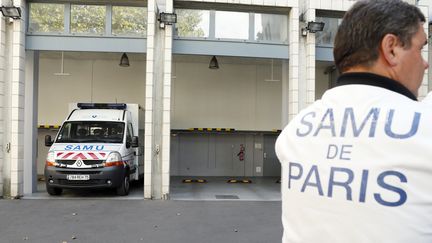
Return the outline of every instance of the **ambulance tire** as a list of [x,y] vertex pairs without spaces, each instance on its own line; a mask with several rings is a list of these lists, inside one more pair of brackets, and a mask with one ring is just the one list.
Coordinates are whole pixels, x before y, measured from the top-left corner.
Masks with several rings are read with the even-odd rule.
[[116,189],[117,195],[121,196],[125,196],[129,194],[130,184],[130,179],[129,175],[125,175],[122,182],[120,186]]
[[47,185],[46,188],[47,191],[49,195],[54,195],[52,196],[59,195],[62,193],[62,189],[61,188],[53,187]]

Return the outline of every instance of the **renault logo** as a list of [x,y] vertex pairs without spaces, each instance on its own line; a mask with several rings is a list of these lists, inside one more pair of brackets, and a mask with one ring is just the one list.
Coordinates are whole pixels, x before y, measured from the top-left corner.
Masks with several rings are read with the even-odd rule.
[[78,159],[78,161],[77,159],[75,163],[77,167],[81,167],[83,165],[83,161],[80,159]]

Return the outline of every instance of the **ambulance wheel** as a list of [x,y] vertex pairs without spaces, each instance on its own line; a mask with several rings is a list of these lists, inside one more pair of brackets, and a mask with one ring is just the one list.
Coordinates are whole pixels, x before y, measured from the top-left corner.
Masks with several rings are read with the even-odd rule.
[[62,193],[62,189],[60,188],[52,187],[47,185],[46,188],[49,195],[60,195]]
[[129,175],[125,175],[121,184],[117,189],[117,195],[121,196],[125,196],[129,194],[130,182],[130,180]]

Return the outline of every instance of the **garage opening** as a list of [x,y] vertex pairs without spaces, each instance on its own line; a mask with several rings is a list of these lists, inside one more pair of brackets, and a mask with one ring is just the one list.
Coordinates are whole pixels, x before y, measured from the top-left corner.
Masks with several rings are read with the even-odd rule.
[[281,129],[282,79],[282,61],[274,59],[226,57],[217,57],[219,69],[208,69],[212,56],[189,56],[175,55],[173,64],[171,138],[170,199],[178,200],[280,200],[280,166],[274,151],[274,143]]
[[[49,148],[45,144],[45,136],[49,135],[54,139],[62,123],[70,112],[70,104],[82,102],[87,103],[121,103],[138,104],[144,108],[145,102],[145,82],[146,58],[145,54],[127,53],[130,65],[126,68],[119,65],[123,53],[74,52],[41,51],[39,57],[38,113],[37,158],[37,191],[27,198],[116,198],[126,198],[117,196],[115,190],[109,189],[64,189],[60,196],[52,196],[47,193],[46,186],[47,181],[44,175],[44,169]],[[143,199],[143,179],[136,181],[131,181],[130,192],[127,198],[132,199]]]

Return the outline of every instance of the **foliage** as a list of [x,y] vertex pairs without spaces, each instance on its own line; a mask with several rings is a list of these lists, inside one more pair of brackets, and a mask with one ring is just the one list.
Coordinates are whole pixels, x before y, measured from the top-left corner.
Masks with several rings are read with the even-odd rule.
[[87,5],[71,5],[71,33],[78,33],[97,34],[101,34],[105,33],[105,24],[106,8],[105,6]]
[[44,32],[48,33],[57,32],[63,32],[64,28],[64,4],[31,4],[30,13],[30,20],[29,31],[34,32]]
[[198,25],[201,23],[202,19],[202,11],[197,10],[179,9],[176,11],[178,18],[178,20],[176,25],[177,35],[183,37],[205,37],[205,35],[204,30]]
[[[106,16],[106,6],[100,5],[73,5],[71,7],[70,33],[87,34],[94,34],[101,35],[105,34]],[[29,32],[56,33],[64,33],[64,13],[65,9],[64,4],[34,3],[30,3],[30,19]],[[147,12],[145,7],[139,7],[113,6],[112,23],[112,33],[115,35],[145,35],[147,24]]]
[[112,33],[116,35],[145,35],[147,26],[146,8],[142,7],[129,7],[113,6],[112,27]]

